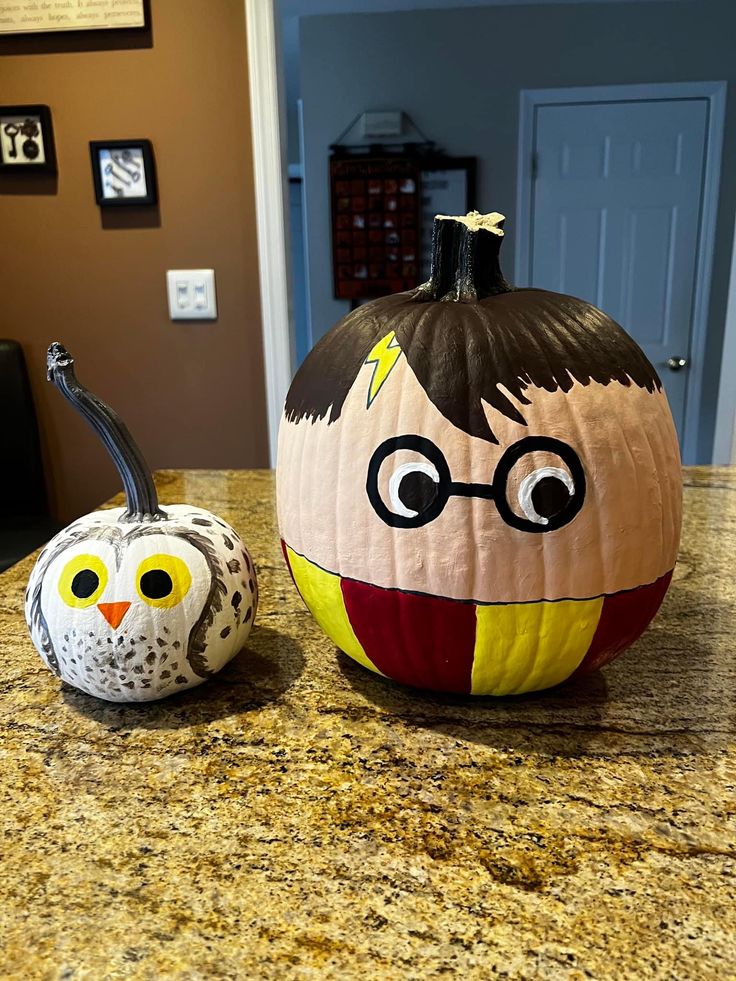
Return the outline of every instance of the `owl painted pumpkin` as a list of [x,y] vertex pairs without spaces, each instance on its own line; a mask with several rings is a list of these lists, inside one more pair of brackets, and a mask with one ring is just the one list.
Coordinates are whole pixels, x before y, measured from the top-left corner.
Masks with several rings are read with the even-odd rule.
[[639,637],[656,613],[668,587],[677,555],[681,520],[681,478],[677,436],[659,376],[634,341],[604,313],[582,300],[537,289],[514,289],[504,281],[498,262],[504,216],[473,213],[462,218],[438,217],[435,222],[431,279],[418,289],[370,302],[349,314],[320,340],[299,370],[288,394],[280,429],[277,492],[279,521],[285,557],[303,601],[335,644],[366,667],[405,684],[447,692],[502,695],[543,689],[608,663]]
[[160,508],[152,477],[131,435],[113,411],[79,384],[72,359],[61,345],[53,344],[48,355],[48,376],[100,435],[120,471],[126,491],[127,507],[91,513],[70,524],[44,547],[32,572],[26,595],[26,617],[33,642],[47,666],[65,682],[89,694],[117,703],[155,700],[200,684],[238,654],[252,628],[258,597],[256,573],[250,555],[235,531],[218,517],[200,508],[182,504]]

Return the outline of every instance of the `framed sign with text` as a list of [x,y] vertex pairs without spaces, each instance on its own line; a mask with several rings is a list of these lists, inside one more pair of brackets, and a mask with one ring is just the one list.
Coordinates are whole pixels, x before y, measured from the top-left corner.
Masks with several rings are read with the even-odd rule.
[[146,28],[147,24],[147,10],[148,0],[0,0],[0,35],[114,29]]

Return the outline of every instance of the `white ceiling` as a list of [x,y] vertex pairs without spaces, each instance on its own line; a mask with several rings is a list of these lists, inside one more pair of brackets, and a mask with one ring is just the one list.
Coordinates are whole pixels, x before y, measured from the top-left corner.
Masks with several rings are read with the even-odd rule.
[[[528,4],[591,3],[606,3],[631,2],[631,0],[276,0],[282,16],[289,17],[328,14],[372,13],[424,9],[438,9],[464,7],[477,7],[498,5],[515,6]],[[638,2],[671,2],[671,0],[638,0]]]

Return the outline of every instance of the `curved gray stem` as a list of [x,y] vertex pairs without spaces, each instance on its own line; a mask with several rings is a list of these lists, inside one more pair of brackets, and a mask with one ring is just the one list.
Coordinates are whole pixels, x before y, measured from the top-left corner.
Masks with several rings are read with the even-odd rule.
[[120,522],[127,522],[165,519],[167,514],[159,507],[157,493],[151,473],[140,450],[126,426],[112,409],[86,389],[77,379],[74,366],[74,360],[61,343],[54,342],[47,351],[47,378],[87,421],[99,436],[112,459],[122,479],[126,496],[126,510],[120,518]]

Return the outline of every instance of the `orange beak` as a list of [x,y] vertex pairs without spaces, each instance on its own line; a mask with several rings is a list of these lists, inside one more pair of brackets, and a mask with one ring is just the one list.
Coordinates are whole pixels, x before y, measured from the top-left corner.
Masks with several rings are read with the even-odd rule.
[[98,604],[98,609],[113,629],[117,629],[131,605],[131,602],[116,602],[114,603],[106,603]]

